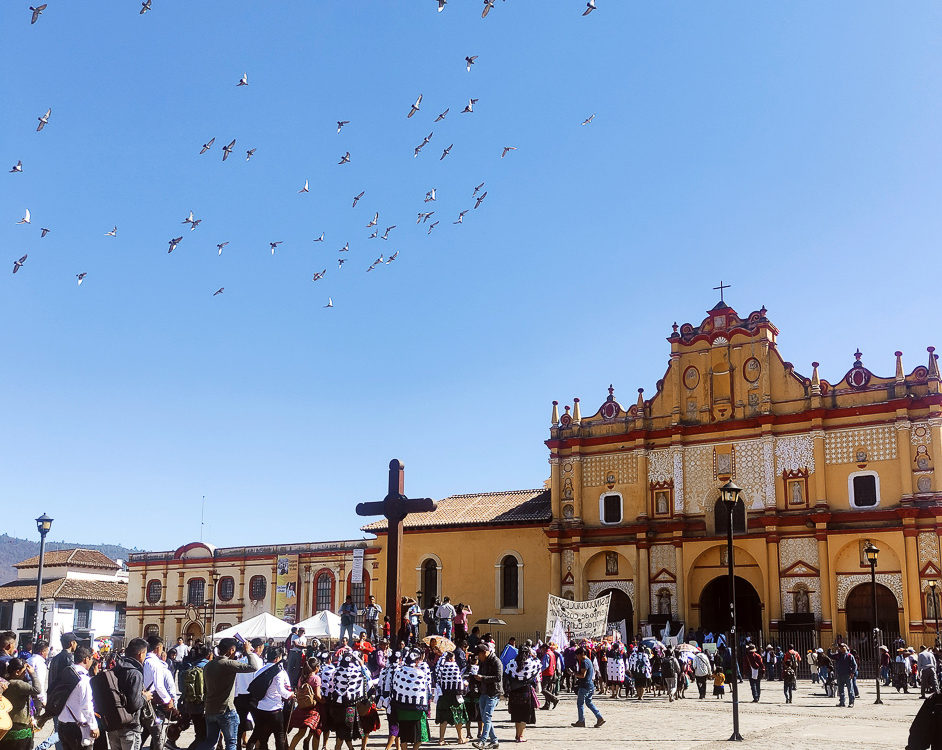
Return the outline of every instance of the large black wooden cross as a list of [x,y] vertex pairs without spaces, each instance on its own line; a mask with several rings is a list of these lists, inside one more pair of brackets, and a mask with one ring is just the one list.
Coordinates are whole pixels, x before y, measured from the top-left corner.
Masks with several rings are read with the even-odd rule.
[[404,466],[397,458],[389,462],[388,493],[382,501],[359,503],[356,507],[356,513],[361,516],[383,515],[387,520],[387,572],[385,611],[390,618],[394,639],[400,625],[400,551],[404,518],[410,513],[427,512],[436,510],[437,503],[429,498],[407,498],[404,494]]

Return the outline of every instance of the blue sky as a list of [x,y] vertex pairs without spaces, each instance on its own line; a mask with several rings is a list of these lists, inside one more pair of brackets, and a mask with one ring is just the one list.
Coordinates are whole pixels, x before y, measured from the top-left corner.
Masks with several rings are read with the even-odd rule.
[[[925,346],[940,345],[929,303],[940,262],[940,9],[935,3],[811,2],[634,3],[598,0],[599,11],[583,19],[581,0],[507,0],[482,21],[477,0],[452,0],[440,15],[433,0],[280,2],[156,0],[144,17],[135,1],[90,4],[53,1],[34,27],[24,4],[2,3],[0,158],[0,310],[7,325],[0,381],[6,396],[0,440],[0,489],[9,533],[35,534],[32,518],[45,510],[56,518],[53,537],[163,549],[199,538],[200,498],[206,496],[207,540],[224,545],[357,537],[356,501],[381,498],[390,457],[405,461],[407,493],[430,496],[540,485],[546,476],[550,400],[579,398],[593,412],[611,382],[625,405],[644,387],[650,395],[666,367],[671,322],[701,321],[721,278],[733,285],[726,300],[744,314],[764,304],[781,332],[781,353],[804,372],[818,359],[824,379],[839,380],[859,345],[873,371],[892,374],[894,349],[903,349],[907,371],[926,360]],[[482,180],[489,196],[459,227],[452,224]],[[377,210],[380,229],[396,223],[388,242],[369,238],[365,225]],[[430,237],[414,216],[432,208],[441,222]],[[397,261],[364,273],[375,257],[397,251]],[[204,221],[193,233],[180,223],[191,209]],[[50,106],[51,124],[36,134],[36,118]],[[220,147],[236,137],[234,157],[222,163]],[[435,135],[418,159],[412,150],[430,130]],[[348,263],[337,270],[338,250],[348,241]],[[409,105],[422,93],[421,112],[407,120]],[[480,98],[473,114],[459,114],[469,97]],[[25,268],[12,276],[13,260],[28,252]],[[181,246],[168,256],[167,240],[183,234]],[[33,224],[15,225],[28,207]],[[23,174],[5,172],[21,158]],[[469,74],[462,60],[480,56]],[[272,258],[267,242],[284,242]],[[434,186],[439,200],[422,203]]]

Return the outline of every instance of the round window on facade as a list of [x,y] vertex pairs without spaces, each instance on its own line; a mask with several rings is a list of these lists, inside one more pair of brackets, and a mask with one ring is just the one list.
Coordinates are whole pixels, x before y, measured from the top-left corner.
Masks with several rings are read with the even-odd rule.
[[249,595],[251,600],[260,601],[265,599],[267,591],[267,581],[265,577],[257,574],[250,579],[249,588]]
[[162,584],[160,580],[154,579],[149,581],[147,585],[146,597],[149,604],[155,604],[160,601],[162,593]]
[[221,601],[227,602],[232,600],[235,592],[235,583],[233,577],[229,576],[222,577],[218,584],[218,596]]

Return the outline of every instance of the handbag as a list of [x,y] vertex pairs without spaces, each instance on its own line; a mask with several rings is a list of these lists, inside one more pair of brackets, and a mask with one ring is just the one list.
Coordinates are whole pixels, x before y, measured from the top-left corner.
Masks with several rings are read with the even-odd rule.
[[[144,735],[147,735],[156,723],[156,713],[153,704],[151,700],[145,699],[140,712],[140,722]],[[152,683],[146,692],[149,692],[154,688]]]

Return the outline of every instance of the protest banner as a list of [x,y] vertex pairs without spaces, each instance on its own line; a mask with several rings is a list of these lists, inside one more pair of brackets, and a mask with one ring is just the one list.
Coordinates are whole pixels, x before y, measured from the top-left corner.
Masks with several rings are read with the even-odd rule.
[[611,597],[610,593],[598,598],[587,601],[574,601],[548,594],[546,632],[551,632],[558,620],[569,637],[576,640],[601,637],[606,634],[608,619],[608,613]]

